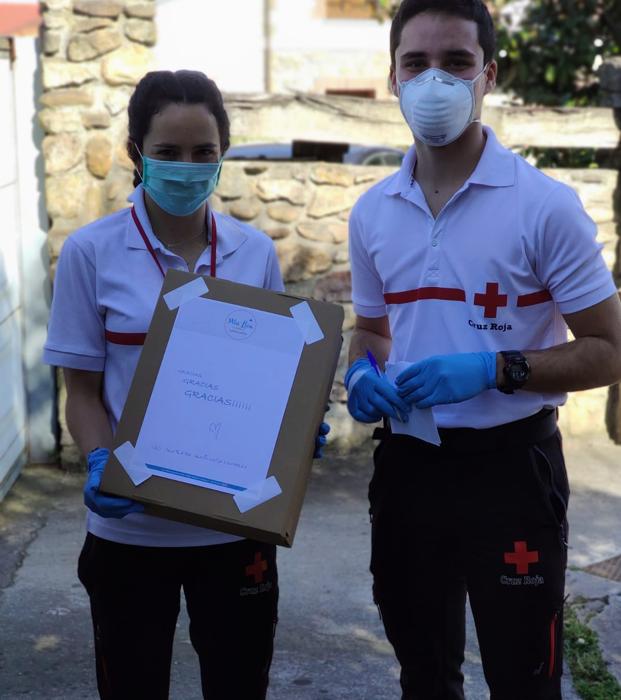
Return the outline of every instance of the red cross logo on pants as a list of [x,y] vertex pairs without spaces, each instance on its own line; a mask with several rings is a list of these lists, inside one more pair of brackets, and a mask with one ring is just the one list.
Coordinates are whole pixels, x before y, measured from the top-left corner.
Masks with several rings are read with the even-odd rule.
[[497,282],[491,283],[492,282],[486,284],[486,290],[485,294],[479,293],[475,293],[474,298],[474,304],[485,308],[484,318],[496,318],[497,314],[497,309],[500,307],[506,307],[508,302],[508,296],[504,294],[499,294],[499,285]]
[[262,556],[260,552],[256,552],[255,557],[254,563],[250,565],[246,566],[246,576],[254,576],[254,582],[257,584],[263,582],[263,573],[267,570],[268,566],[267,561],[262,559]]
[[529,565],[539,562],[539,555],[538,551],[528,551],[526,541],[514,541],[514,552],[508,552],[504,553],[504,562],[508,564],[512,564],[516,566],[516,574],[529,574]]

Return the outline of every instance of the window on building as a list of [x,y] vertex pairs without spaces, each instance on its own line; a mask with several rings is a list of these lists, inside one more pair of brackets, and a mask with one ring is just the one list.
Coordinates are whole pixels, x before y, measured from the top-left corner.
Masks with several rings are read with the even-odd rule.
[[369,19],[376,17],[376,0],[325,0],[326,17],[330,19]]

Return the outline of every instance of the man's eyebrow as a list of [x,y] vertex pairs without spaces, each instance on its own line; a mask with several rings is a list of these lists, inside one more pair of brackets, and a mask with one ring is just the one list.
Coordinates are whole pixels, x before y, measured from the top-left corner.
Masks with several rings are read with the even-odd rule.
[[[473,52],[466,49],[449,49],[443,52],[444,55],[450,57],[464,57],[476,59],[476,54]],[[419,59],[427,57],[427,53],[422,51],[410,51],[402,54],[401,59]]]
[[[174,143],[162,142],[153,144],[153,147],[162,147],[175,148],[179,148],[179,144]],[[193,148],[201,148],[210,147],[215,148],[216,144],[212,142],[203,142],[205,143],[200,143],[193,146]]]

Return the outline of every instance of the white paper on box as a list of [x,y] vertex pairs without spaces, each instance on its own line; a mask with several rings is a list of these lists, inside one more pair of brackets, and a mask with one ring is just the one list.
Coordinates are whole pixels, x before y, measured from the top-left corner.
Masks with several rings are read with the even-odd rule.
[[184,302],[180,306],[153,389],[135,448],[153,475],[208,488],[235,495],[257,487],[265,481],[284,414],[306,339],[294,318],[199,297]]

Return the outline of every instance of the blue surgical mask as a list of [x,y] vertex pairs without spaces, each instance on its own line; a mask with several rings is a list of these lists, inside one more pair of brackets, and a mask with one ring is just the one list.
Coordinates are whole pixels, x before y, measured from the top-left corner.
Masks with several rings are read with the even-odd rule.
[[222,164],[222,159],[216,163],[190,163],[152,159],[141,154],[143,169],[141,178],[145,190],[158,206],[168,213],[175,216],[188,216],[200,208],[214,191],[218,183]]

